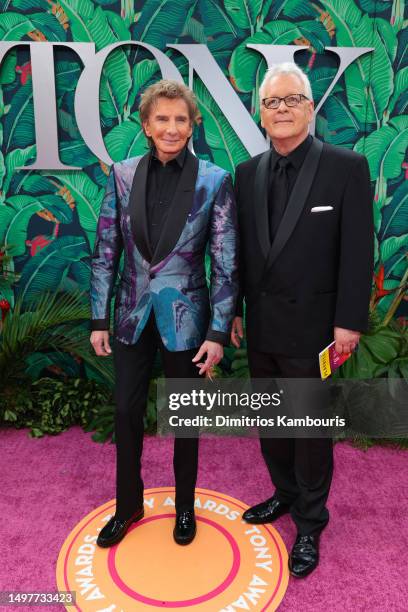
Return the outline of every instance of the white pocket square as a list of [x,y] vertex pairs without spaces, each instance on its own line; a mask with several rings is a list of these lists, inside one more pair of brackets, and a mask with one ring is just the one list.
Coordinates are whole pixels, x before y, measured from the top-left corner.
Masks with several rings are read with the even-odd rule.
[[333,210],[333,206],[316,206],[311,209],[311,211],[312,213],[317,212],[322,212],[329,211]]

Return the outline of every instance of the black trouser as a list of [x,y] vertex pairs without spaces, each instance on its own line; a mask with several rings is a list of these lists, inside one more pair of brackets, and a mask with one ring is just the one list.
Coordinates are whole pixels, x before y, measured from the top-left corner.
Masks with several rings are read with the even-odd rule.
[[[291,506],[291,515],[301,535],[315,535],[321,532],[328,522],[329,513],[325,505],[328,497],[333,471],[333,447],[332,438],[269,438],[261,437],[260,441],[262,454],[276,490],[275,495],[278,500]],[[255,351],[248,349],[249,368],[252,378],[320,378],[318,358],[300,359]],[[322,402],[328,398],[322,393]]]
[[[117,457],[116,506],[116,516],[122,520],[128,518],[143,505],[143,493],[144,487],[141,475],[141,460],[144,429],[143,418],[147,403],[149,383],[156,354],[159,348],[161,354],[165,376],[169,378],[195,378],[199,376],[197,366],[191,362],[198,349],[175,352],[168,351],[162,342],[152,313],[137,343],[133,345],[127,345],[117,340],[114,341],[114,359],[116,378],[115,398],[116,402],[115,428]],[[176,510],[181,511],[193,508],[198,465],[198,439],[175,438],[173,461],[176,490]]]

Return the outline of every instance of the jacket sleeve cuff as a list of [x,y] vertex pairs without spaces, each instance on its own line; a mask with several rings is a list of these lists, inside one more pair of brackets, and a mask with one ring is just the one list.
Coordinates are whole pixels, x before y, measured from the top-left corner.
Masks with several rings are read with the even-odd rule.
[[226,333],[209,329],[206,336],[206,340],[216,342],[223,345],[224,346],[228,346],[230,342],[230,335]]
[[109,319],[107,318],[105,319],[92,319],[90,325],[91,331],[109,331],[110,326],[109,323]]
[[241,287],[239,291],[238,292],[235,309],[235,317],[243,317],[244,309],[244,295]]
[[369,322],[368,317],[358,321],[356,320],[352,321],[344,319],[339,318],[335,318],[334,327],[338,327],[352,331],[360,332],[362,334],[367,333],[369,326]]

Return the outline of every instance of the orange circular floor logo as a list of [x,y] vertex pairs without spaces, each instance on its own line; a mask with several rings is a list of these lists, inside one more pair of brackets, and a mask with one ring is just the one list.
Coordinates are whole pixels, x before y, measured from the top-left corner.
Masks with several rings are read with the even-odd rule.
[[288,583],[287,552],[279,533],[270,525],[249,525],[242,521],[241,514],[248,507],[238,500],[211,490],[196,489],[197,536],[189,546],[179,546],[172,539],[175,515],[174,488],[159,488],[145,490],[145,517],[131,527],[122,542],[107,550],[96,546],[97,535],[115,511],[115,502],[111,501],[96,509],[86,516],[69,535],[60,552],[57,564],[57,584],[60,591],[76,591],[76,609],[85,612],[128,612],[160,609],[229,612],[240,610],[274,611],[283,598]]

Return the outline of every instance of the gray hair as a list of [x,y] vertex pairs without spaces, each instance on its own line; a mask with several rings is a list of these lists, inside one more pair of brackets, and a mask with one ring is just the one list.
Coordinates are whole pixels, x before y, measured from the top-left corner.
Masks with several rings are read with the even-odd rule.
[[259,89],[259,97],[261,101],[264,96],[264,92],[268,83],[275,77],[282,74],[292,74],[298,77],[304,86],[305,94],[310,100],[313,100],[313,96],[310,82],[308,76],[293,62],[286,62],[272,65],[266,72]]

